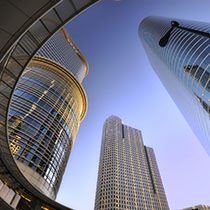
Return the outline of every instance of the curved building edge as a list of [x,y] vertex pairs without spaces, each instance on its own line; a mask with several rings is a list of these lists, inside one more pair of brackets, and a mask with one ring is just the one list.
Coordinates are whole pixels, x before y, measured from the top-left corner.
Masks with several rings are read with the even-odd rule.
[[44,64],[51,67],[52,68],[56,69],[55,70],[59,69],[60,73],[61,72],[73,81],[75,85],[79,91],[81,95],[82,99],[82,102],[83,106],[82,111],[80,115],[80,120],[81,122],[84,118],[87,112],[88,104],[87,95],[83,87],[76,77],[68,70],[64,67],[58,63],[47,58],[46,58],[39,56],[34,56],[33,59],[30,64],[37,63]]
[[161,39],[172,27],[170,22],[175,21],[179,23],[181,27],[200,31],[204,32],[209,30],[209,23],[201,22],[190,20],[186,20],[168,17],[150,16],[143,19],[140,24],[138,30],[139,36],[152,67],[185,119],[209,156],[210,156],[210,112],[209,103],[210,99],[209,66],[210,60],[208,55],[209,49],[209,38],[178,28],[176,28],[170,32],[170,36],[165,46],[161,47],[159,44]]
[[66,39],[72,47],[77,55],[78,55],[84,64],[85,66],[85,74],[82,80],[87,76],[89,70],[89,66],[87,61],[79,49],[76,45],[74,41],[72,39],[68,33],[65,29],[66,28],[62,28],[61,30],[64,35]]
[[[35,56],[25,70],[17,85],[10,104],[8,120],[8,137],[13,155],[19,168],[30,183],[43,194],[54,200],[55,200],[66,166],[68,158],[74,143],[79,126],[87,111],[87,97],[84,89],[78,79],[66,68],[53,60],[39,56]],[[65,149],[61,152],[59,148],[61,144],[65,144]],[[60,118],[63,123],[62,130],[57,130],[61,125]],[[65,105],[59,105],[61,99],[65,101]],[[32,128],[33,132],[29,132]],[[29,104],[31,108],[29,109]]]
[[[7,180],[16,185],[11,189],[21,188],[21,189],[37,199],[40,203],[44,203],[50,206],[51,209],[61,210],[65,210],[70,209],[50,199],[46,196],[42,194],[38,191],[27,181],[18,168],[11,153],[10,148],[8,143],[7,132],[7,116],[9,104],[10,100],[16,84],[18,80],[26,66],[40,47],[58,30],[65,24],[70,20],[97,2],[99,0],[94,0],[84,4],[77,9],[74,4],[75,13],[69,15],[66,19],[61,21],[59,25],[48,34],[47,37],[41,39],[40,44],[33,48],[25,62],[21,63],[13,57],[17,51],[17,47],[24,42],[23,41],[24,37],[27,33],[44,15],[48,15],[51,10],[57,6],[59,6],[67,1],[50,1],[50,3],[54,2],[53,6],[52,3],[41,15],[40,13],[35,15],[36,18],[28,18],[31,20],[30,24],[24,24],[27,22],[25,20],[21,22],[18,26],[18,34],[15,30],[16,36],[15,35],[11,41],[7,43],[7,47],[1,49],[0,55],[1,63],[1,89],[3,88],[3,91],[0,92],[0,129],[1,139],[0,137],[1,168],[2,170],[1,177],[6,174],[4,182],[8,185]],[[10,63],[11,60],[15,61],[16,65],[18,64],[20,66],[17,68],[11,68]],[[6,25],[9,27],[15,24],[13,19]],[[38,12],[42,7],[38,1],[36,7]],[[9,15],[10,8],[8,7],[6,11]],[[22,11],[24,11],[24,1],[23,4]],[[69,2],[73,3],[74,1]]]
[[[44,15],[50,11],[53,8],[62,2],[62,0],[46,0],[42,2],[40,1],[26,2],[28,1],[16,2],[11,2],[6,0],[2,0],[1,5],[0,12],[3,17],[4,21],[0,24],[0,30],[2,33],[2,37],[5,37],[1,40],[0,53],[0,63],[5,57],[11,49],[15,46],[16,42],[18,42],[23,35],[30,27]],[[10,10],[17,16],[16,18],[14,14],[15,19],[11,18],[11,13],[9,12]],[[32,6],[31,4],[33,4],[33,8]]]

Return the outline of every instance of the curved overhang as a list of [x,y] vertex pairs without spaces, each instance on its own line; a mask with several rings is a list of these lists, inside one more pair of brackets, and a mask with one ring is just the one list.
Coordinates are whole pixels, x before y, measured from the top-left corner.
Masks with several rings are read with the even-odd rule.
[[1,42],[0,45],[0,62],[3,62],[2,61],[8,53],[20,39],[27,31],[30,27],[44,15],[49,12],[52,8],[56,6],[62,2],[62,0],[49,0],[25,1],[27,0],[21,1],[17,1],[1,0],[0,7],[0,20],[1,18],[0,27]]
[[54,69],[55,71],[59,71],[59,73],[66,75],[64,76],[71,80],[75,86],[78,90],[81,96],[82,100],[82,108],[80,116],[80,120],[81,122],[84,118],[87,112],[88,102],[86,93],[83,87],[76,77],[67,69],[58,63],[47,58],[46,58],[39,56],[34,56],[31,62],[30,61],[30,65],[40,65],[38,64],[42,65],[47,66],[51,69]]
[[[10,149],[7,133],[8,112],[10,101],[16,85],[21,75],[28,64],[35,54],[50,37],[64,26],[68,22],[90,6],[97,2],[99,0],[36,0],[30,1],[26,0],[18,1],[13,1],[3,0],[0,4],[0,17],[2,21],[0,23],[1,40],[0,51],[0,62],[1,60],[0,69],[0,165],[1,169],[0,174],[8,177],[8,182],[12,183],[13,189],[20,187],[41,201],[57,210],[68,210],[70,209],[50,199],[46,196],[42,194],[26,179],[17,166]],[[50,18],[55,19],[59,24],[55,26],[46,21],[45,18]],[[84,116],[86,111],[80,117]],[[22,55],[23,57],[19,59]]]

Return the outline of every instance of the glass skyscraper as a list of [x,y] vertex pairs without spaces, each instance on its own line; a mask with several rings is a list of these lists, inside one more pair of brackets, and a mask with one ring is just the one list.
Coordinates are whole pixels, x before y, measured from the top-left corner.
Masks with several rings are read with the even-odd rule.
[[171,23],[182,27],[208,33],[210,32],[210,24],[193,21],[173,19],[174,18],[152,17],[146,17],[141,23],[139,27],[139,35],[145,49],[150,62],[153,68],[187,121],[199,139],[205,150],[210,156],[210,39],[201,35],[175,27],[171,31],[166,45],[161,47],[159,44],[161,38],[165,36],[172,27]]
[[88,64],[78,49],[69,36],[64,28],[54,35],[38,52],[24,72],[17,85],[12,98],[9,111],[8,132],[11,150],[18,166],[27,179],[40,191],[54,200],[58,191],[65,168],[81,121],[85,116],[87,108],[87,99],[86,94],[81,84],[83,78],[87,75],[88,69]]
[[[61,204],[50,198],[55,196],[57,192],[68,156],[70,152],[79,123],[85,115],[87,104],[86,95],[80,83],[87,73],[87,63],[75,45],[68,37],[67,33],[63,34],[66,38],[64,43],[60,42],[60,47],[64,45],[63,51],[54,48],[48,48],[54,54],[51,58],[42,53],[34,56],[43,45],[48,40],[68,22],[99,1],[97,0],[50,0],[38,1],[34,0],[30,1],[25,0],[19,1],[14,1],[2,0],[0,9],[1,17],[0,25],[1,31],[0,35],[1,39],[0,46],[0,159],[0,209],[9,210],[13,209],[22,210],[68,210],[72,209]],[[54,56],[63,57],[57,53],[65,52],[68,59],[68,67],[60,60],[56,60]],[[73,116],[72,123],[66,121],[68,117],[66,115],[71,105],[71,111],[68,113]],[[72,95],[72,99],[64,94],[67,87],[70,87],[68,94]],[[70,136],[69,143],[66,140],[66,135]],[[47,143],[50,135],[52,142]],[[56,134],[61,127],[61,133]],[[43,188],[40,188],[41,183],[44,183]],[[23,73],[20,83],[18,81]],[[24,114],[24,110],[29,111]],[[33,116],[36,112],[37,117]],[[46,145],[43,144],[46,139]],[[32,63],[29,62],[34,58]],[[37,141],[34,137],[38,137]],[[44,153],[39,153],[44,150]],[[63,119],[65,122],[63,126]]]
[[97,186],[95,204],[95,210],[105,209],[110,210],[136,209],[141,210],[169,210],[169,208],[155,156],[153,149],[145,146],[142,138],[141,131],[123,124],[121,119],[115,116],[111,116],[105,121],[103,129],[101,150]]

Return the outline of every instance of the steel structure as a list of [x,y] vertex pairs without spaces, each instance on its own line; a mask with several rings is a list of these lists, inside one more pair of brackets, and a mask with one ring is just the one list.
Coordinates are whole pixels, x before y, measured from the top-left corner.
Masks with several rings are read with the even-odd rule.
[[[98,1],[99,0],[35,0],[31,1],[23,0],[14,1],[4,0],[0,4],[0,34],[1,38],[0,51],[0,127],[0,178],[15,192],[26,198],[25,202],[31,199],[26,196],[32,197],[34,200],[33,209],[53,209],[64,210],[68,208],[50,199],[46,196],[40,193],[23,175],[17,166],[11,152],[8,140],[7,125],[8,127],[8,112],[10,101],[16,85],[22,73],[30,61],[36,53],[49,38],[69,21],[83,11]],[[52,24],[49,20],[54,20],[57,24]],[[5,207],[5,209],[11,209],[11,207]]]

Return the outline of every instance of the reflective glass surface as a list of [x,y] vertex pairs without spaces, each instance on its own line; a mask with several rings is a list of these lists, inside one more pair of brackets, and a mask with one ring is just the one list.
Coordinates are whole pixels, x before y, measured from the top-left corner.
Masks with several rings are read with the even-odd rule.
[[69,38],[65,37],[65,34],[68,35],[66,31],[63,29],[59,31],[51,38],[49,40],[37,53],[37,55],[45,57],[57,62],[67,69],[72,72],[77,79],[78,79],[81,83],[85,76],[86,76],[87,70],[85,66],[84,62],[79,55],[79,52],[73,41]]
[[168,32],[171,27],[171,21],[177,21],[181,27],[197,30],[209,33],[210,31],[210,24],[192,21],[180,20],[170,18],[154,17],[148,17],[143,20],[139,28],[139,34],[151,64],[171,96],[190,125],[199,139],[204,148],[210,156],[210,111],[209,107],[210,103],[210,39],[200,35],[178,28],[174,28],[171,33],[170,37],[165,47],[160,47],[159,42],[162,37]]
[[51,191],[52,193],[57,191],[61,181],[74,140],[79,126],[81,110],[82,110],[81,95],[74,82],[63,73],[51,68],[45,64],[40,63],[36,65],[32,62],[26,70],[18,83],[12,98],[9,111],[8,132],[11,149],[16,160],[30,167],[35,173],[33,174],[28,171],[34,179],[38,179],[37,173],[46,181],[45,186],[45,190]]

